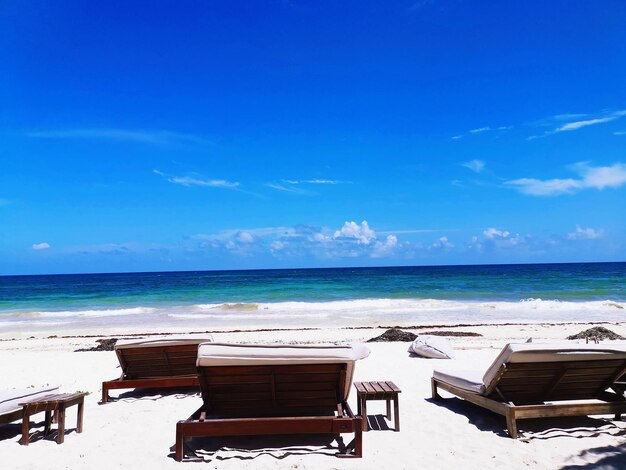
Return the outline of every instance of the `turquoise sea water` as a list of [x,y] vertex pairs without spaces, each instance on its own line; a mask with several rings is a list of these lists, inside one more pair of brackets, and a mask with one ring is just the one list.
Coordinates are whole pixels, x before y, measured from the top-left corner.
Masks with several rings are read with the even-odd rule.
[[66,275],[26,276],[0,276],[0,328],[47,324],[59,326],[65,324],[76,326],[107,322],[150,322],[201,320],[215,325],[279,322],[306,324],[329,322],[355,323],[390,320],[410,322],[467,320],[482,321],[515,319],[532,321],[598,318],[617,321],[626,318],[626,263],[567,264],[419,267],[311,269]]

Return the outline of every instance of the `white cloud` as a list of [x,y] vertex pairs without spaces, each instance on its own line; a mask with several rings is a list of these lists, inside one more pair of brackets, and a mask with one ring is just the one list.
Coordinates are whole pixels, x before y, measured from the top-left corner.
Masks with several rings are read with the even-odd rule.
[[542,180],[534,178],[523,178],[507,181],[505,184],[516,187],[522,193],[535,196],[551,196],[565,194],[570,194],[583,189],[595,189],[602,190],[606,188],[616,188],[626,184],[626,164],[620,163],[613,164],[612,166],[598,167],[590,167],[585,161],[571,166],[571,169],[580,175],[579,179],[567,178],[569,179],[556,179]]
[[34,138],[63,139],[85,139],[100,140],[121,141],[154,144],[191,143],[196,144],[211,144],[210,141],[202,137],[194,135],[164,130],[134,130],[114,128],[77,128],[73,129],[66,129],[48,130],[27,132],[26,136]]
[[270,227],[254,229],[240,229],[220,231],[214,234],[199,234],[188,238],[198,241],[196,247],[201,249],[222,250],[241,256],[270,255],[282,258],[303,258],[334,259],[361,257],[377,258],[394,255],[397,250],[410,249],[410,244],[401,245],[396,234],[385,232],[386,236],[379,240],[375,232],[365,220],[359,224],[353,221],[346,221],[341,228],[336,230],[326,227],[314,227],[303,225],[291,227]]
[[497,229],[492,227],[493,228],[488,228],[483,231],[483,235],[487,238],[490,239],[501,238],[505,238],[510,236],[510,232]]
[[583,183],[584,187],[594,188],[601,190],[607,188],[616,188],[626,183],[626,164],[618,163],[608,167],[592,167],[584,163],[577,163],[574,167],[583,177]]
[[[557,122],[570,121],[559,125],[551,130],[546,131],[542,134],[529,136],[526,140],[532,140],[559,133],[575,131],[580,129],[594,125],[602,124],[617,120],[626,115],[626,110],[618,110],[620,111],[598,113],[594,116],[587,114],[560,114],[539,122],[540,125],[555,125]],[[586,117],[589,119],[580,119]]]
[[477,173],[479,173],[483,171],[485,167],[485,162],[481,160],[475,159],[470,161],[461,163],[461,166],[465,167]]
[[238,234],[237,239],[239,242],[247,244],[256,242],[254,237],[251,233],[246,231],[243,231]]
[[332,241],[333,239],[332,237],[325,234],[321,232],[318,232],[313,234],[308,238],[311,240],[317,242],[324,243]]
[[272,183],[269,183],[265,185],[274,190],[286,192],[298,194],[310,194],[309,192],[300,188],[286,186]]
[[32,246],[32,249],[36,250],[40,250],[49,249],[50,247],[50,245],[48,243],[44,242],[40,243],[34,244]]
[[572,120],[584,118],[589,116],[589,114],[585,113],[563,113],[565,114],[560,114],[552,116],[552,119],[556,121],[570,121]]
[[271,250],[276,251],[280,251],[284,249],[286,245],[284,242],[278,240],[274,240],[276,241],[271,242],[270,246]]
[[374,249],[371,255],[373,258],[377,258],[385,256],[389,254],[392,250],[396,248],[398,244],[398,238],[394,235],[388,235],[384,242],[378,241],[377,240],[374,246]]
[[453,242],[452,244],[448,238],[449,237],[444,236],[443,237],[439,237],[429,248],[431,250],[437,250],[450,251],[455,246]]
[[376,239],[376,235],[374,231],[370,229],[367,221],[362,221],[360,227],[356,222],[352,221],[350,222],[345,222],[343,227],[339,230],[335,231],[333,238],[335,239],[342,238],[352,238],[357,240],[359,244],[369,245],[372,241]]
[[186,187],[196,186],[207,187],[212,187],[227,188],[231,189],[236,188],[240,186],[240,182],[231,182],[224,180],[206,180],[190,177],[172,177],[167,179],[168,181],[175,184],[179,184]]
[[482,232],[482,236],[473,236],[471,240],[468,244],[468,248],[481,252],[485,249],[504,249],[513,248],[525,244],[528,240],[529,237],[522,236],[518,234],[514,234],[507,230],[503,230],[493,227],[489,227]]
[[478,128],[467,131],[472,134],[487,132],[492,130],[492,128],[488,126],[483,127],[479,128]]
[[343,183],[337,180],[319,179],[299,180],[293,180],[283,179],[282,181],[285,183],[294,185],[305,184],[328,185],[335,185]]
[[626,131],[617,131],[612,134],[616,136],[621,136],[626,135]]
[[455,245],[449,241],[449,239],[445,236],[441,236],[438,240],[434,242],[431,246],[432,249],[438,249],[449,250],[455,247]]
[[531,178],[522,178],[505,182],[505,184],[516,186],[522,193],[535,196],[548,196],[572,193],[576,190],[580,188],[580,181],[572,179],[560,179],[542,180]]
[[238,189],[241,183],[237,182],[233,182],[219,179],[210,180],[186,176],[182,177],[178,176],[171,176],[155,168],[152,172],[167,179],[168,182],[186,187],[198,186],[201,187],[210,187],[232,189]]
[[600,229],[601,230],[590,228],[583,228],[577,224],[575,231],[567,234],[567,239],[572,240],[592,240],[602,238],[604,235],[604,231]]
[[604,123],[612,121],[618,118],[618,116],[610,116],[608,117],[591,119],[571,122],[559,127],[554,131],[556,132],[571,131],[575,130],[592,125]]
[[493,132],[500,133],[503,131],[509,130],[513,128],[513,126],[498,126],[494,127],[488,126],[482,126],[484,127],[475,128],[470,130],[465,133],[456,135],[450,138],[453,140],[457,140],[467,136],[486,133],[489,132],[489,133]]

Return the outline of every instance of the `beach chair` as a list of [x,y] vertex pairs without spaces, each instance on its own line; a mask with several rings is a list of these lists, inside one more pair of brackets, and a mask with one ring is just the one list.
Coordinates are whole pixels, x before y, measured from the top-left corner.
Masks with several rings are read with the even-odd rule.
[[8,424],[23,419],[24,413],[22,403],[31,401],[35,401],[44,397],[58,393],[59,387],[45,387],[17,389],[0,390],[0,425]]
[[56,387],[46,387],[32,388],[16,389],[0,390],[0,425],[8,424],[22,419],[23,413],[23,408],[20,403],[36,400],[44,396],[51,395],[57,393],[60,388]]
[[356,361],[369,356],[369,349],[363,345],[343,346],[244,345],[208,343],[200,345],[197,362],[203,405],[189,420],[177,422],[176,434],[175,459],[180,462],[184,456],[184,441],[190,437],[212,436],[288,435],[295,434],[328,434],[355,433],[355,438],[336,455],[344,457],[362,457],[362,418],[354,415],[347,402]]
[[523,343],[507,345],[483,375],[480,371],[452,371],[434,370],[432,380],[432,398],[440,401],[439,388],[505,417],[509,437],[518,438],[517,420],[521,419],[604,414],[614,414],[617,420],[626,409],[626,400],[623,395],[608,390],[626,370],[626,346],[592,345],[559,345]]
[[209,338],[166,338],[153,340],[130,340],[120,341],[116,344],[115,349],[122,371],[120,378],[102,382],[102,399],[100,403],[105,405],[109,400],[109,390],[117,389],[199,387],[196,366],[198,344],[213,340]]

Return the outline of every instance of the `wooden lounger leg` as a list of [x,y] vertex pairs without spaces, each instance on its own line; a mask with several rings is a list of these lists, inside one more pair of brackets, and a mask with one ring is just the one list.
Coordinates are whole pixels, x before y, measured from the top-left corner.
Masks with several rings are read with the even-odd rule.
[[356,421],[355,432],[355,441],[354,456],[358,458],[362,458],[362,426],[360,422],[358,421],[363,418],[356,418],[357,422]]
[[507,429],[510,437],[514,439],[518,438],[517,422],[516,421],[515,410],[512,408],[508,408],[506,415]]
[[438,389],[436,380],[433,378],[431,378],[432,400],[439,400],[442,398],[441,397],[438,392]]
[[65,420],[66,416],[65,403],[60,403],[58,411],[58,432],[56,441],[58,445],[64,443],[65,429]]
[[82,433],[83,427],[84,406],[84,401],[82,400],[78,403],[77,408],[77,433]]
[[364,397],[362,400],[361,407],[362,415],[362,430],[367,432],[369,429],[369,425],[367,415],[367,401]]
[[102,398],[100,404],[104,404],[108,403],[109,395],[108,397],[108,392],[109,390],[106,382],[103,382],[102,387]]
[[345,451],[336,454],[337,457],[348,458],[362,458],[362,442],[363,430],[362,417],[358,416],[354,418],[355,437],[350,443],[345,446]]
[[50,433],[51,429],[52,417],[52,411],[46,409],[45,414],[45,419],[44,424],[45,422],[44,429],[44,436],[46,436]]
[[179,462],[183,460],[184,433],[183,424],[184,422],[178,421],[176,428],[176,433],[175,456],[175,460]]
[[394,423],[395,429],[394,427],[395,432],[399,432],[400,430],[400,424],[399,403],[399,397],[397,394],[394,399]]
[[28,413],[27,406],[25,406],[24,409],[22,419],[22,436],[19,442],[22,445],[28,445],[29,443],[29,426],[30,414]]

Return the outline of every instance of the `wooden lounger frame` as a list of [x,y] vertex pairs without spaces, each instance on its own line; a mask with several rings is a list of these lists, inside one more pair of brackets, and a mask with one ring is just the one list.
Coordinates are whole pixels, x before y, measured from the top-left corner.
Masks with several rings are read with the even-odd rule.
[[0,425],[9,424],[16,421],[21,420],[23,416],[23,411],[20,406],[20,409],[17,410],[10,413],[2,414],[0,416]]
[[[621,393],[617,394],[607,390],[611,387],[616,379],[626,372],[626,362],[622,358],[597,360],[554,362],[539,362],[507,363],[502,365],[497,374],[482,395],[468,391],[433,377],[432,382],[432,396],[434,400],[442,399],[438,392],[439,388],[493,412],[505,416],[508,433],[512,438],[518,438],[517,420],[521,419],[606,414],[614,414],[616,419],[621,419],[621,413],[626,412],[626,399]],[[565,400],[588,400],[582,403],[557,403]],[[589,402],[590,398],[601,402]]]
[[184,442],[187,438],[202,436],[235,436],[303,434],[327,434],[354,433],[355,437],[337,457],[362,457],[362,418],[354,415],[343,396],[346,384],[346,363],[334,364],[222,366],[197,367],[204,404],[189,420],[177,422],[176,431],[175,459],[182,462],[184,455]]
[[101,404],[107,403],[110,399],[108,392],[113,389],[154,388],[199,387],[196,365],[198,345],[192,343],[183,345],[139,346],[131,348],[116,349],[123,373],[120,378],[108,381],[102,382],[102,397]]

